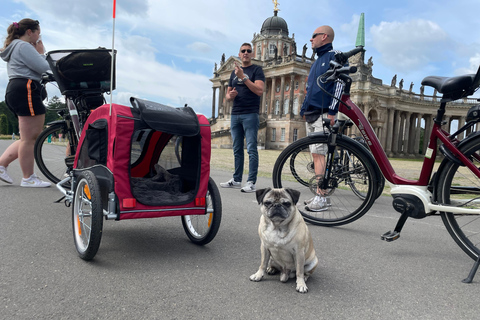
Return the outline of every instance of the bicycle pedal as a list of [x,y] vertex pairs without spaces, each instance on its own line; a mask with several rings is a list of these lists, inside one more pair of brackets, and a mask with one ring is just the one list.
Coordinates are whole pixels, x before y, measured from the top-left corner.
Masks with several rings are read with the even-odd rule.
[[381,236],[381,240],[386,240],[384,241],[390,242],[396,240],[400,237],[400,233],[396,231],[389,231],[387,232]]

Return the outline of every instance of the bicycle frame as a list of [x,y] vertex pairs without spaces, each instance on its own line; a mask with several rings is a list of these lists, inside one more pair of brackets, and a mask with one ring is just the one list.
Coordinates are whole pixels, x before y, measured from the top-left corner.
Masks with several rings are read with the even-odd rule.
[[446,102],[442,102],[437,114],[438,121],[435,118],[426,154],[423,163],[419,179],[415,180],[406,179],[397,175],[379,141],[373,129],[363,113],[355,103],[350,99],[350,95],[344,94],[339,105],[339,111],[348,117],[357,126],[370,149],[381,171],[385,178],[389,183],[391,188],[391,194],[411,194],[416,196],[423,202],[426,214],[433,211],[438,211],[469,214],[480,214],[480,210],[457,207],[441,204],[432,203],[432,195],[427,188],[434,167],[437,150],[437,138],[446,146],[446,148],[450,151],[478,177],[480,178],[480,171],[466,156],[461,153],[449,138],[450,134],[441,128],[441,120],[445,111]]

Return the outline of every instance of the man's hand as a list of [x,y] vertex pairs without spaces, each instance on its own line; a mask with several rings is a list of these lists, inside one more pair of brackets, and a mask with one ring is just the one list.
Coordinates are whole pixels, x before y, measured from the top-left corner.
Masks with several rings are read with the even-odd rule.
[[235,98],[238,94],[238,92],[237,92],[235,87],[229,91],[228,94],[228,100],[234,100]]
[[238,79],[243,79],[244,77],[244,73],[242,68],[241,65],[237,64],[239,63],[235,61],[235,75],[236,75]]

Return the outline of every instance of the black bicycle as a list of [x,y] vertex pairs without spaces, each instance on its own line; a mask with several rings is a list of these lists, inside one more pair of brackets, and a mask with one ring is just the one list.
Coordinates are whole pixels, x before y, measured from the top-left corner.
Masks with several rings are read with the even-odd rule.
[[[34,156],[38,167],[45,177],[56,184],[63,179],[72,170],[78,142],[84,125],[91,111],[105,103],[104,94],[110,92],[111,51],[106,49],[89,49],[85,50],[65,50],[51,51],[46,55],[53,74],[43,74],[42,83],[56,82],[66,101],[66,108],[58,110],[57,114],[63,119],[50,122],[37,139],[34,148]],[[72,66],[85,66],[80,75],[70,72]],[[90,71],[88,66],[95,65],[95,71]]]

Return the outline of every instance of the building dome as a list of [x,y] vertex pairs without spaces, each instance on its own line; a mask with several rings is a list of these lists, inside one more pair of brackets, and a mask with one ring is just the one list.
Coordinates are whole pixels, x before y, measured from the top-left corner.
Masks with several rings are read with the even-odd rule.
[[266,35],[264,36],[273,35],[277,35],[288,36],[289,32],[288,31],[288,27],[286,21],[282,18],[277,16],[277,11],[274,11],[274,16],[267,18],[264,22],[261,29],[261,35]]

